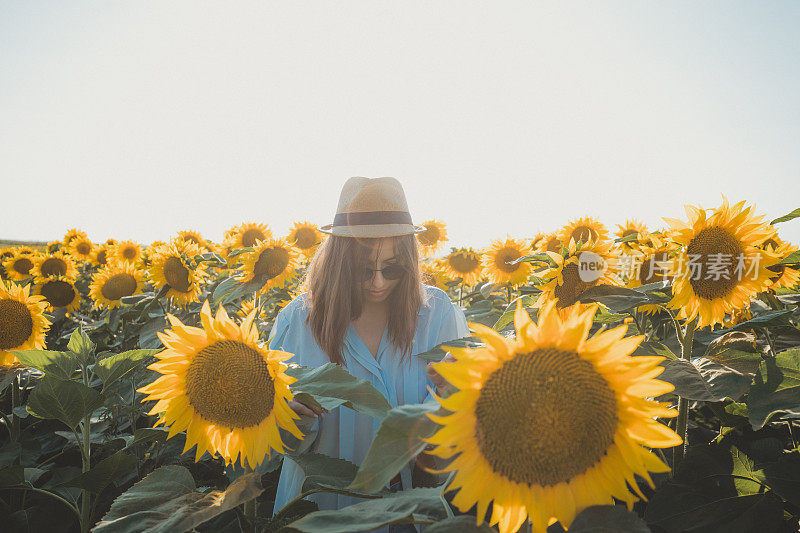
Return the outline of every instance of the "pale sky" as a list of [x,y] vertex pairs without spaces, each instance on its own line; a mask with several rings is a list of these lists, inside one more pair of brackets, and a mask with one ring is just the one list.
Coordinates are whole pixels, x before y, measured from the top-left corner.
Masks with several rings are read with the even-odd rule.
[[[518,238],[556,229],[578,216],[596,216],[613,231],[628,218],[639,218],[653,230],[665,225],[661,217],[685,218],[683,204],[718,207],[724,193],[732,203],[746,199],[767,222],[800,206],[800,2],[470,2],[466,1],[220,2],[49,2],[0,0],[0,174],[4,203],[0,239],[56,240],[72,227],[82,228],[95,240],[132,238],[148,244],[191,228],[218,242],[227,228],[245,221],[265,222],[280,236],[297,220],[331,223],[342,184],[351,176],[394,176],[403,183],[414,222],[436,217],[446,222],[451,245],[483,246],[507,234]],[[777,226],[782,237],[800,245],[800,218]]]

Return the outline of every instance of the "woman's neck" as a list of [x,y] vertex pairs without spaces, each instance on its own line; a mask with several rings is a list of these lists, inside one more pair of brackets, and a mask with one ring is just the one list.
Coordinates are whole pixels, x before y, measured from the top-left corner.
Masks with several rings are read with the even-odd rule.
[[387,301],[381,302],[369,302],[365,301],[362,306],[362,313],[360,318],[366,316],[387,316],[389,307]]

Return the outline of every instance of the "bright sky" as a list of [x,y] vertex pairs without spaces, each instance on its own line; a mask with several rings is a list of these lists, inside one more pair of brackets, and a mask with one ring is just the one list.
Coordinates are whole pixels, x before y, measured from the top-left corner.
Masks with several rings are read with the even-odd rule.
[[[747,199],[768,222],[800,205],[800,2],[469,2],[465,1],[227,2],[16,2],[0,0],[0,173],[4,202],[0,239],[56,240],[72,227],[84,228],[92,239],[131,238],[147,243],[192,228],[219,242],[225,229],[245,221],[265,222],[280,236],[298,219],[323,224],[331,222],[342,185],[349,176],[394,176],[403,183],[414,222],[437,218],[447,222],[450,245],[483,246],[507,233],[518,238],[556,229],[575,217],[595,215],[613,231],[628,218],[638,218],[654,229],[665,225],[660,217],[685,218],[683,204],[717,207],[725,194],[732,203]],[[781,237],[800,245],[800,218],[779,226]]]

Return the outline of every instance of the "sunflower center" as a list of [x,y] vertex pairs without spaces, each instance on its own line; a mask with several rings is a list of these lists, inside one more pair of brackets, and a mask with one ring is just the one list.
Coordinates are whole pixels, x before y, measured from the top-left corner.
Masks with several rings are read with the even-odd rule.
[[464,274],[471,273],[479,266],[480,262],[476,256],[464,254],[456,254],[451,256],[449,260],[450,265],[456,272]]
[[588,226],[582,225],[574,228],[570,236],[575,242],[582,241],[583,243],[587,243],[591,240],[596,240],[598,236],[597,232],[592,228]]
[[33,266],[33,262],[29,259],[25,257],[23,257],[16,260],[13,264],[13,269],[20,274],[27,275],[30,271]]
[[189,242],[196,244],[201,244],[200,238],[199,240],[197,236],[190,234],[186,234],[182,236],[184,241]]
[[572,305],[577,302],[579,296],[585,291],[596,284],[596,281],[586,282],[580,278],[578,265],[574,263],[570,263],[562,268],[562,274],[563,284],[557,285],[554,290],[554,295],[558,300],[556,304],[558,308],[564,308]]
[[132,260],[136,258],[137,252],[136,254],[136,249],[133,247],[126,247],[122,249],[122,257],[128,260]]
[[522,263],[513,264],[509,264],[510,262],[516,260],[523,255],[516,249],[511,247],[506,247],[501,249],[496,253],[494,263],[495,267],[503,272],[510,273],[514,272],[521,267]]
[[270,279],[275,277],[282,273],[288,265],[290,258],[289,252],[285,249],[281,247],[276,247],[262,251],[258,259],[254,265],[254,274],[259,275],[265,275]]
[[51,306],[58,308],[65,307],[71,303],[75,296],[75,290],[70,283],[60,280],[52,280],[45,283],[41,289],[41,293]]
[[646,259],[640,266],[639,279],[642,285],[644,285],[668,279],[665,270],[658,263],[662,264],[670,260],[670,255],[666,252],[657,252]]
[[101,293],[107,300],[118,300],[125,296],[129,296],[133,294],[137,287],[136,280],[133,275],[126,273],[119,273],[109,278],[101,287]]
[[0,350],[10,350],[18,347],[28,340],[32,334],[34,325],[32,316],[30,311],[25,304],[16,300],[8,299],[2,299],[0,302]]
[[90,253],[91,251],[91,245],[88,243],[84,241],[80,242],[76,245],[76,251],[81,255],[86,255]]
[[546,246],[546,250],[549,251],[559,253],[561,249],[561,243],[559,239],[554,237],[555,238],[550,238],[547,242]]
[[105,265],[107,261],[106,258],[106,250],[104,249],[98,252],[96,257],[98,265]]
[[296,231],[294,240],[296,245],[300,248],[304,250],[308,249],[312,247],[317,244],[317,237],[315,231],[311,228],[302,227]]
[[258,425],[272,412],[275,392],[274,385],[268,366],[259,352],[246,344],[232,340],[222,340],[205,347],[196,353],[188,369],[186,377],[186,393],[193,408],[205,420],[218,425],[231,428],[245,428]]
[[189,292],[191,285],[189,278],[190,273],[180,258],[174,256],[170,256],[165,261],[163,270],[165,278],[170,287],[180,292]]
[[[713,226],[701,230],[689,243],[687,247],[687,253],[690,260],[697,256],[695,261],[698,265],[699,274],[689,271],[689,281],[696,295],[707,300],[722,298],[729,294],[738,284],[737,276],[734,271],[740,255],[744,253],[742,245],[738,239],[723,227]],[[718,276],[717,272],[725,272]]]
[[43,276],[52,276],[65,275],[67,272],[67,263],[63,259],[56,257],[51,257],[42,262],[40,269]]
[[513,481],[530,485],[551,486],[569,480],[582,473],[599,461],[613,442],[618,423],[617,406],[614,392],[590,362],[583,360],[577,353],[542,347],[532,353],[518,354],[491,374],[482,388],[476,404],[476,437],[481,453],[495,472]]
[[242,247],[251,247],[256,245],[257,241],[266,239],[266,236],[262,230],[256,228],[245,230],[245,232],[242,235]]
[[434,225],[426,225],[426,231],[419,234],[418,237],[419,241],[424,245],[429,246],[435,244],[439,241],[440,237],[440,232],[438,227]]

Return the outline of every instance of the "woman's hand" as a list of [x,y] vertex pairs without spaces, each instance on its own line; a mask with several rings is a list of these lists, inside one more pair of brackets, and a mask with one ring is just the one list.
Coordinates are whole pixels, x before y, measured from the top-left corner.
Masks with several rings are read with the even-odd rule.
[[291,409],[296,413],[302,416],[321,419],[324,413],[330,412],[322,407],[310,406],[300,402],[294,401],[289,401],[288,404]]
[[[429,363],[426,368],[426,373],[429,380],[434,384],[436,393],[440,396],[449,395],[453,388],[451,384],[433,368],[432,363]],[[448,352],[442,360],[444,362],[454,362],[456,359]]]

